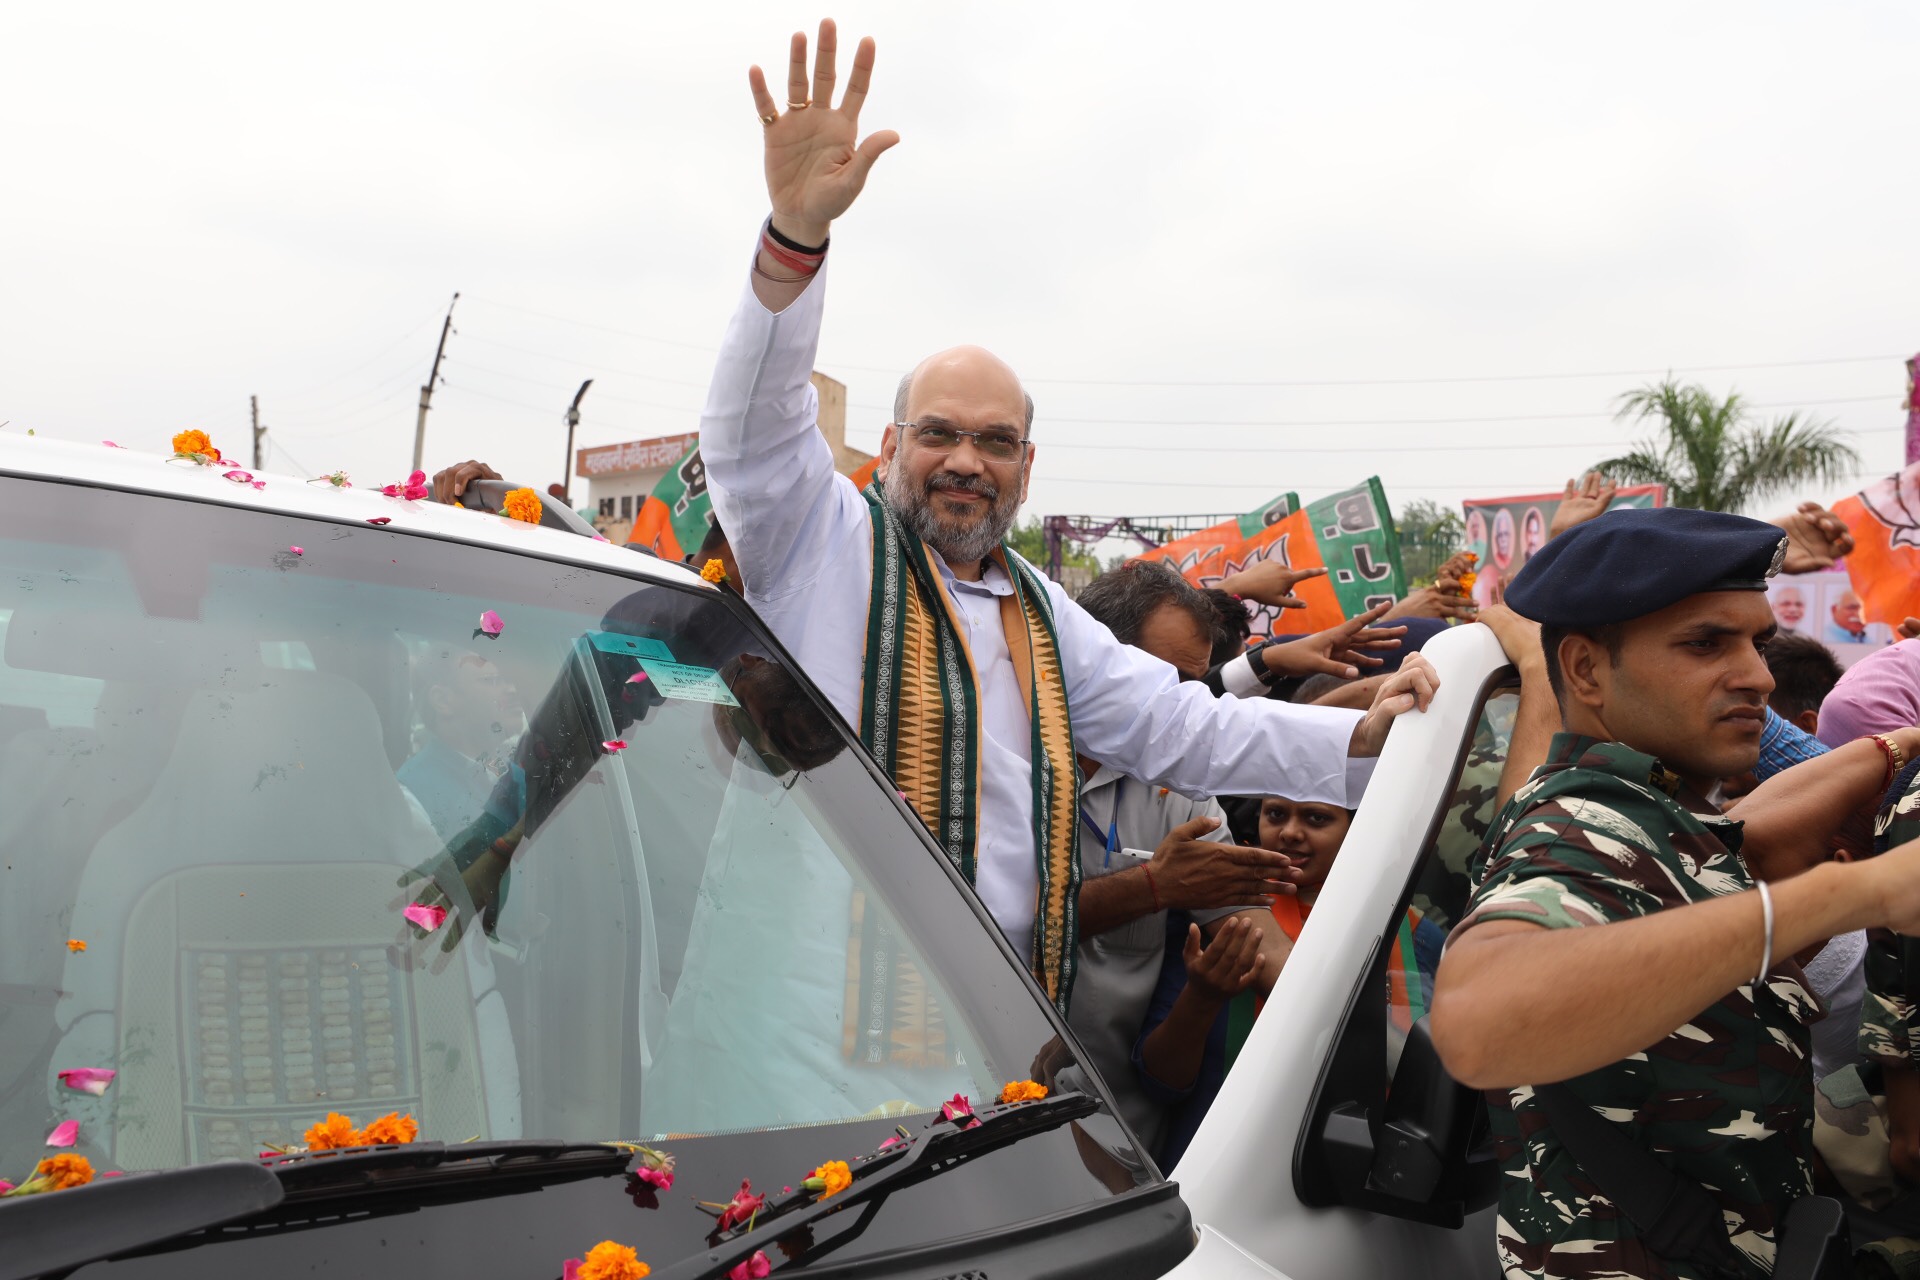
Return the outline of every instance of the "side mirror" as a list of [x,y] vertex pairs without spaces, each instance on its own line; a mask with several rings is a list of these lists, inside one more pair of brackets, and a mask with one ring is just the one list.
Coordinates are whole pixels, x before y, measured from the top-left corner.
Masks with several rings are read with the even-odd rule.
[[1410,1030],[1390,1089],[1375,1142],[1374,1157],[1367,1181],[1371,1191],[1433,1207],[1456,1202],[1469,1212],[1495,1197],[1497,1170],[1481,1141],[1487,1130],[1484,1098],[1477,1092],[1457,1083],[1446,1071],[1433,1044],[1428,1018],[1422,1017]]

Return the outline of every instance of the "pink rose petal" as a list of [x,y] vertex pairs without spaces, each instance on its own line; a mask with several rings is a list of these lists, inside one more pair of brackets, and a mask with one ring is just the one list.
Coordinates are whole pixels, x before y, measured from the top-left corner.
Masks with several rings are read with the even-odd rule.
[[577,1280],[580,1269],[583,1265],[583,1261],[579,1259],[568,1259],[563,1262],[562,1280]]
[[296,556],[303,556],[304,553],[303,548],[297,545],[289,546],[289,551]]
[[58,1071],[57,1076],[67,1088],[97,1097],[102,1096],[117,1074],[114,1069],[78,1068]]
[[258,490],[263,490],[266,486],[266,482],[258,480],[254,480],[250,482],[252,487]]
[[608,542],[609,540],[604,535],[596,534],[593,535],[592,540],[603,542]]
[[77,1141],[79,1125],[77,1120],[68,1120],[58,1125],[46,1138],[45,1145],[49,1147],[72,1147]]
[[670,1190],[674,1180],[674,1173],[670,1170],[660,1170],[643,1167],[637,1171],[636,1176],[642,1181],[660,1190]]
[[427,932],[434,932],[443,924],[448,913],[444,907],[414,903],[403,909],[403,917]]
[[235,483],[250,483],[253,479],[252,473],[238,469],[233,469],[223,473],[223,477]]
[[763,1251],[756,1251],[750,1258],[737,1265],[728,1272],[728,1280],[763,1280],[771,1274],[771,1264]]
[[110,440],[103,440],[101,443],[106,447],[117,449],[123,449],[124,447]]
[[624,739],[613,739],[602,742],[603,749],[609,754],[616,754],[625,750],[628,744]]
[[124,1176],[123,1171],[103,1171],[101,1175],[104,1178],[114,1178]]
[[504,624],[499,614],[492,610],[487,610],[481,615],[479,623],[479,630],[489,636],[497,637],[502,633]]
[[640,671],[630,676],[626,682],[630,684],[645,682],[649,678],[646,672]]
[[[14,1184],[8,1180],[0,1178],[0,1195],[4,1195],[14,1189]],[[111,446],[115,448],[120,446]]]
[[367,523],[378,526],[383,526],[391,523],[391,518],[383,516],[381,517],[368,518]]

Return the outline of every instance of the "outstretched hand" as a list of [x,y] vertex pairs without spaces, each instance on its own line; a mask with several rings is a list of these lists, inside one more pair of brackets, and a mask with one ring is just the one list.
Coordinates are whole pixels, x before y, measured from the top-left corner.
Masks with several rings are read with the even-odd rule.
[[1265,559],[1237,573],[1227,575],[1216,585],[1230,593],[1273,608],[1305,608],[1307,603],[1293,594],[1294,587],[1308,579],[1326,575],[1329,571],[1324,567],[1293,569],[1278,559]]
[[851,207],[877,157],[900,140],[892,130],[876,131],[861,142],[858,137],[858,117],[869,88],[875,57],[875,42],[869,37],[859,41],[844,95],[836,108],[831,102],[836,84],[836,26],[830,18],[820,24],[814,67],[809,78],[806,34],[796,32],[791,40],[784,112],[776,101],[759,66],[750,67],[749,79],[756,110],[764,127],[766,177],[775,230],[802,244],[813,247],[825,242],[831,222]]
[[1280,676],[1306,676],[1323,673],[1349,679],[1359,677],[1361,666],[1380,667],[1385,661],[1375,653],[1399,648],[1408,630],[1404,627],[1378,627],[1371,625],[1382,619],[1393,606],[1390,601],[1333,627],[1290,642],[1265,646],[1260,653],[1269,670]]

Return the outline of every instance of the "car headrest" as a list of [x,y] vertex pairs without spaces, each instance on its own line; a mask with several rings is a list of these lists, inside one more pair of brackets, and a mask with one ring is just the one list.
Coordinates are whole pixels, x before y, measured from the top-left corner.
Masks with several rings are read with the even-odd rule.
[[124,612],[28,606],[15,608],[5,627],[4,661],[7,667],[111,681],[136,680],[193,687],[212,687],[251,683],[270,670],[262,662],[257,642],[203,622],[144,617],[131,621]]

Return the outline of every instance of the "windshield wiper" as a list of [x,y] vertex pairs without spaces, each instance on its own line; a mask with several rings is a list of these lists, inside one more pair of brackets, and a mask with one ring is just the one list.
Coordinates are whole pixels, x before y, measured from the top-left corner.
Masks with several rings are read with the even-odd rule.
[[300,1153],[273,1159],[266,1167],[275,1174],[285,1193],[283,1202],[290,1205],[436,1189],[468,1182],[498,1183],[529,1178],[543,1183],[621,1172],[632,1158],[630,1152],[605,1144],[522,1139],[449,1144],[426,1142],[371,1149]]
[[0,1280],[20,1280],[55,1273],[183,1233],[212,1227],[274,1207],[285,1195],[280,1179],[261,1165],[236,1162],[175,1169],[156,1174],[98,1180],[89,1186],[0,1200]]
[[485,1183],[488,1195],[526,1183],[546,1184],[624,1171],[631,1153],[605,1144],[531,1140],[501,1140],[451,1144],[426,1142],[379,1148],[299,1153],[268,1158],[260,1163],[231,1162],[134,1174],[60,1192],[6,1199],[0,1206],[0,1280],[22,1280],[115,1255],[152,1249],[189,1234],[275,1210],[349,1200],[359,1203]]
[[753,1228],[733,1234],[705,1253],[656,1272],[657,1280],[712,1280],[789,1234],[801,1232],[825,1217],[865,1204],[867,1210],[851,1232],[861,1231],[888,1195],[945,1173],[972,1158],[1097,1112],[1101,1104],[1089,1095],[1068,1091],[1042,1100],[980,1111],[977,1124],[961,1129],[956,1122],[939,1121],[915,1137],[854,1163],[850,1189],[823,1200],[804,1190],[770,1203],[754,1220]]

